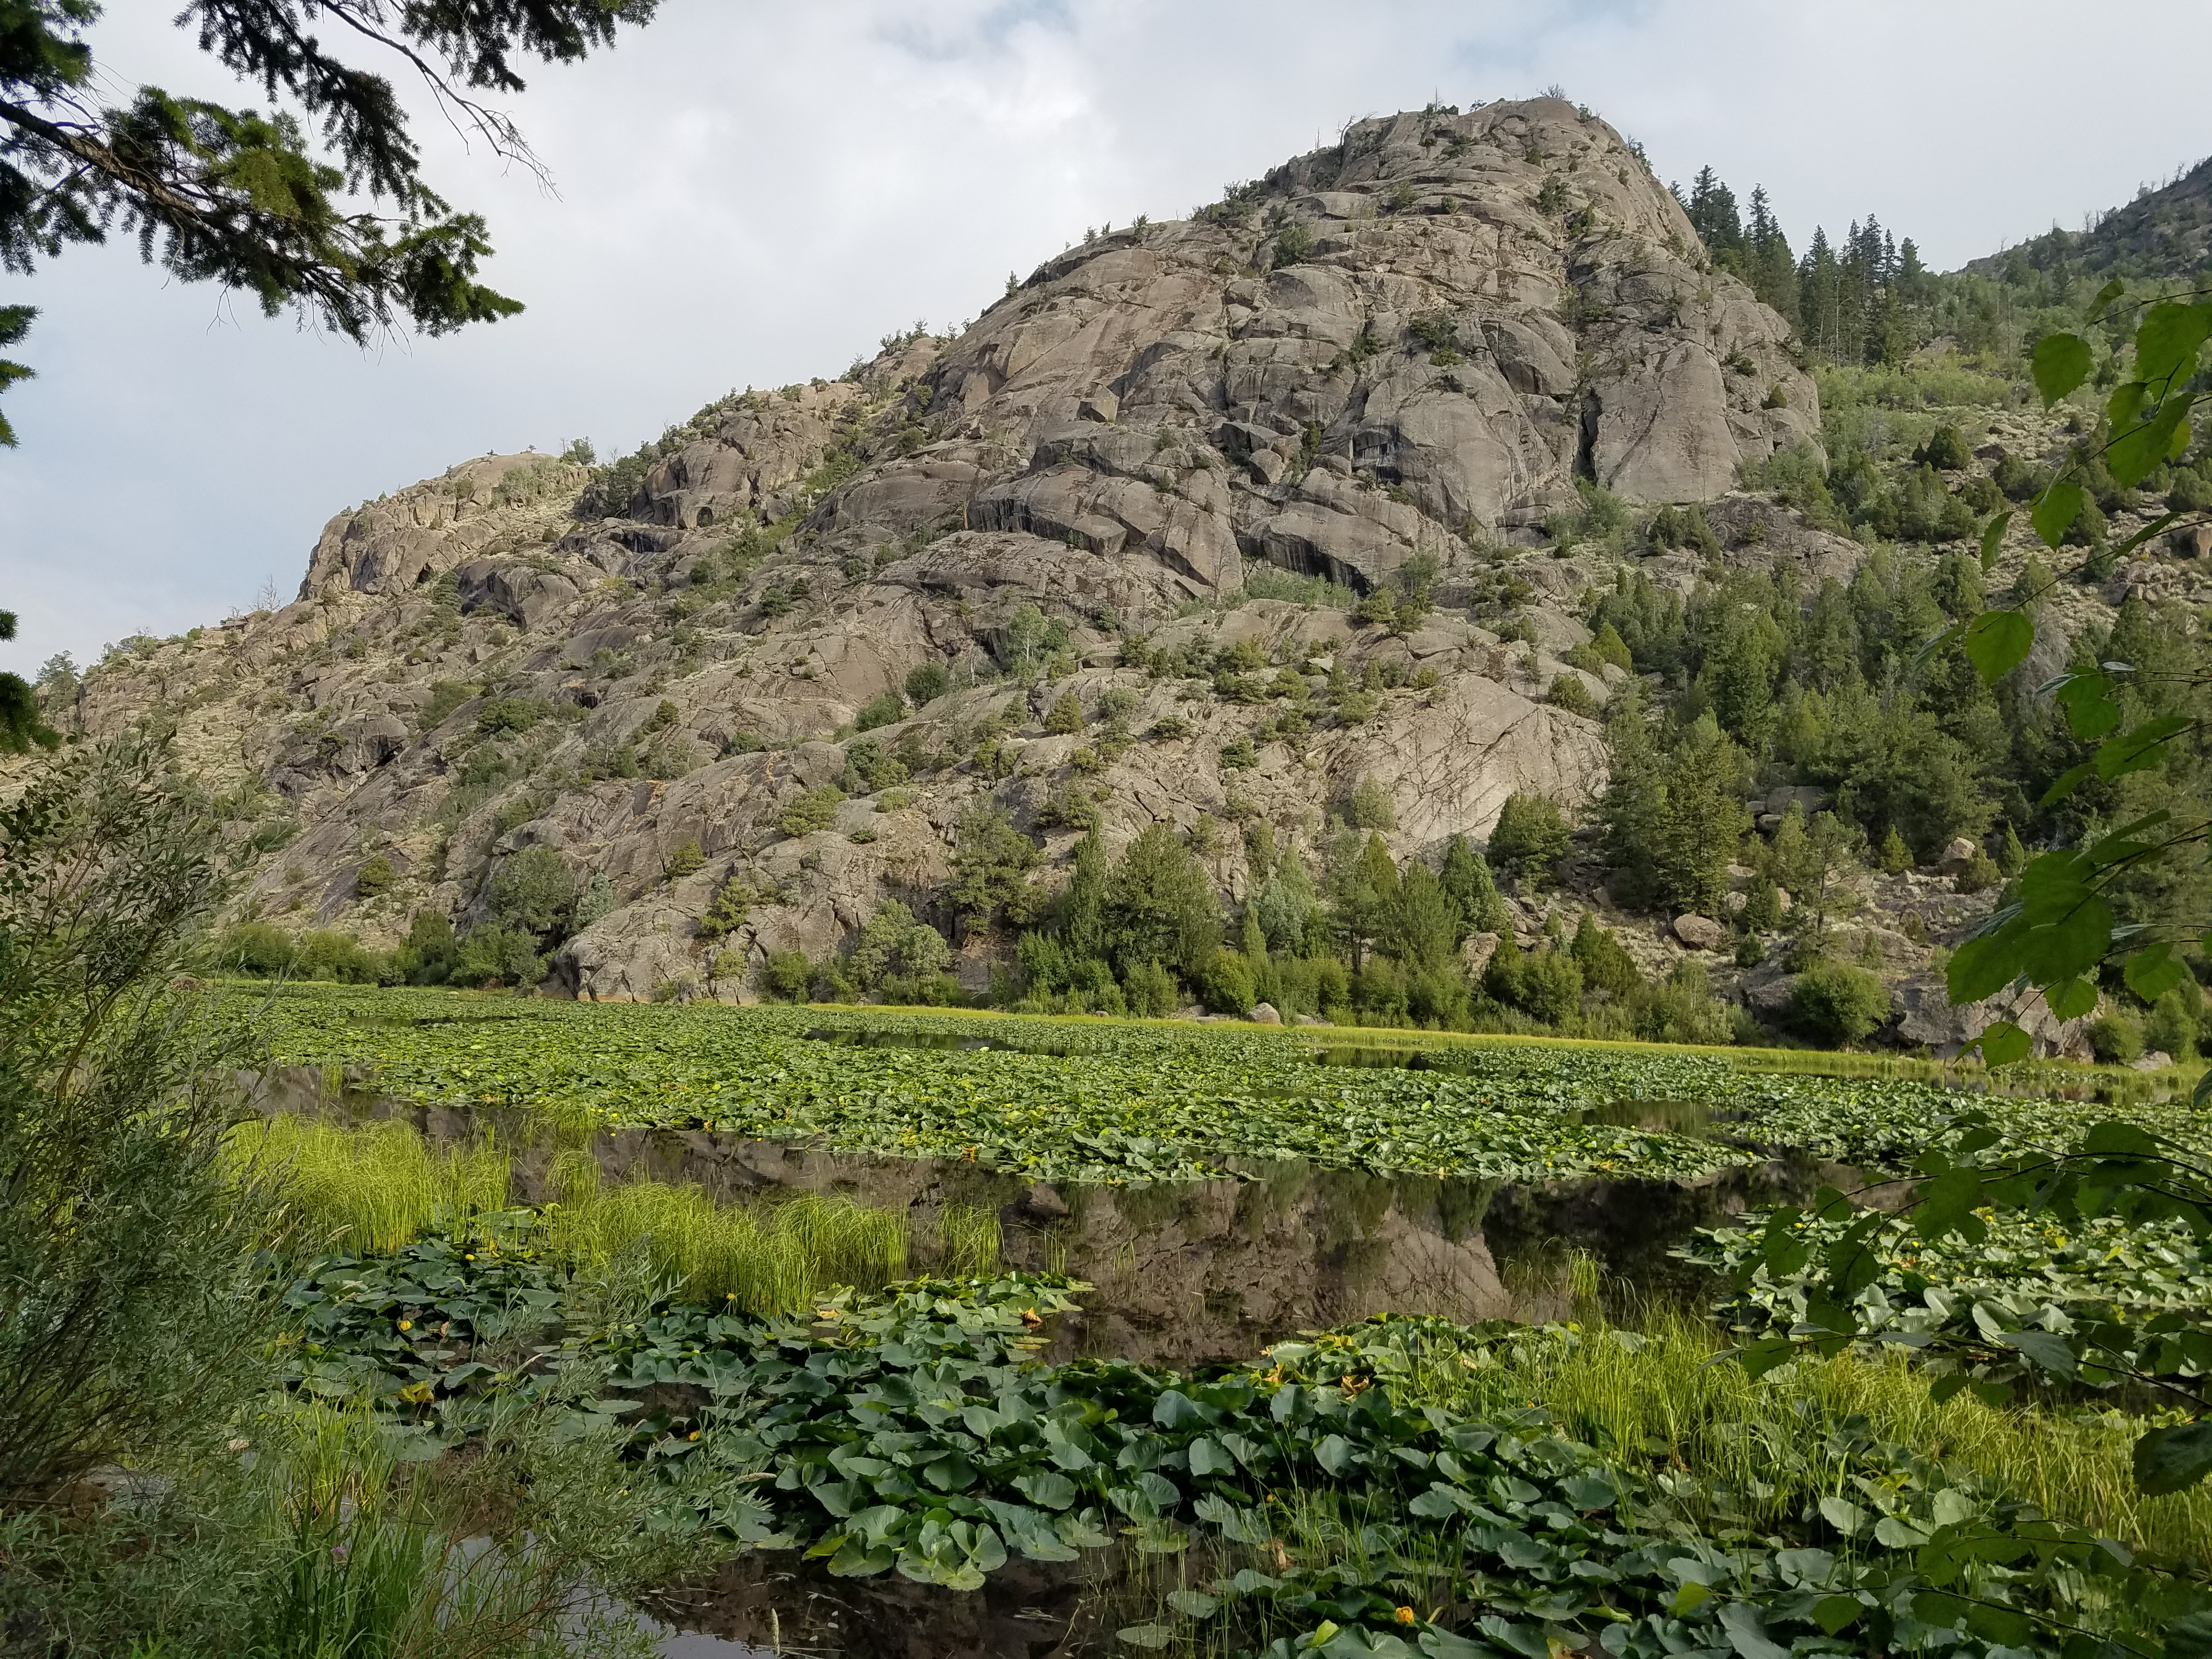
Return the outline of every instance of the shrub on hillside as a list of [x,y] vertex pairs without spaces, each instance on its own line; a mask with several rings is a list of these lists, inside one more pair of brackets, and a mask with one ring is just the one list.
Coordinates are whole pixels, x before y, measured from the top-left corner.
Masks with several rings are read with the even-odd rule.
[[1820,960],[1808,967],[1793,982],[1784,1012],[1785,1023],[1801,1036],[1827,1047],[1840,1047],[1863,1040],[1889,1016],[1891,1004],[1888,988],[1876,975],[1864,969]]

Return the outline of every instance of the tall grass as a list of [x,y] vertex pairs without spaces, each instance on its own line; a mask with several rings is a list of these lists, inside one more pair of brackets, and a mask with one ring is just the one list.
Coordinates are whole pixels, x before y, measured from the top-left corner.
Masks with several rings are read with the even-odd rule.
[[940,1271],[950,1278],[981,1278],[994,1275],[999,1268],[1002,1241],[999,1212],[988,1206],[947,1204],[939,1214],[937,1243]]
[[510,1164],[507,1154],[492,1144],[434,1153],[411,1125],[398,1120],[377,1121],[356,1129],[288,1115],[240,1124],[232,1131],[225,1149],[234,1171],[259,1169],[274,1174],[285,1189],[289,1211],[301,1224],[301,1243],[313,1249],[337,1249],[365,1254],[390,1251],[437,1226],[460,1224],[478,1213],[502,1210],[507,1203]]
[[1993,1409],[1964,1395],[1935,1404],[1928,1376],[1902,1356],[1809,1358],[1756,1380],[1732,1361],[1714,1362],[1722,1340],[1709,1327],[1685,1314],[1656,1312],[1638,1331],[1528,1329],[1505,1339],[1431,1343],[1401,1393],[1408,1403],[1433,1402],[1471,1413],[1535,1404],[1547,1408],[1568,1434],[1631,1466],[1659,1462],[1722,1489],[1713,1496],[1775,1521],[1796,1515],[1808,1498],[1842,1491],[1850,1472],[1824,1448],[1829,1432],[1863,1415],[1875,1437],[1989,1478],[2012,1497],[2139,1547],[2203,1558],[2212,1554],[2212,1492],[2201,1486],[2169,1497],[2145,1498],[2134,1488],[2130,1451],[2142,1424],[2119,1416],[2033,1405]]
[[[625,1252],[641,1251],[656,1278],[688,1299],[765,1314],[801,1311],[830,1285],[874,1289],[904,1275],[908,1253],[904,1213],[870,1208],[844,1198],[807,1194],[777,1201],[721,1206],[699,1188],[641,1181],[605,1185],[588,1151],[564,1152],[554,1166],[559,1200],[532,1217],[507,1211],[511,1172],[508,1155],[495,1145],[434,1152],[410,1123],[385,1120],[355,1129],[287,1115],[239,1126],[228,1147],[234,1170],[263,1170],[280,1182],[302,1244],[364,1254],[387,1253],[436,1228],[526,1230],[538,1245],[573,1267],[599,1266]],[[996,1260],[995,1214],[987,1261],[965,1271],[987,1273]]]
[[793,1312],[811,1305],[817,1291],[835,1283],[873,1289],[903,1275],[907,1261],[907,1227],[904,1214],[869,1208],[842,1197],[808,1194],[760,1206],[718,1206],[701,1188],[644,1182],[605,1186],[588,1152],[564,1154],[556,1170],[562,1197],[544,1212],[544,1236],[555,1255],[579,1265],[601,1263],[630,1249],[643,1249],[657,1277],[681,1285],[688,1300],[729,1304],[757,1313]]

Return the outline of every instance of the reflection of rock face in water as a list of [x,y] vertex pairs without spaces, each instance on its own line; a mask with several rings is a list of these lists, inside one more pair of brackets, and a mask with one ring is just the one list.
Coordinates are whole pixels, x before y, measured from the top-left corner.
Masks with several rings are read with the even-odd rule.
[[[930,1268],[941,1216],[954,1205],[997,1210],[1006,1266],[1064,1272],[1091,1284],[1082,1314],[1062,1320],[1054,1357],[1089,1353],[1182,1366],[1253,1357],[1271,1340],[1386,1311],[1441,1315],[1465,1322],[1506,1316],[1539,1321],[1571,1316],[1571,1251],[1587,1252],[1607,1274],[1645,1290],[1686,1287],[1686,1270],[1666,1255],[1695,1228],[1751,1206],[1806,1195],[1818,1172],[1778,1163],[1723,1172],[1695,1183],[1594,1179],[1525,1186],[1417,1176],[1387,1177],[1293,1163],[1249,1165],[1246,1179],[1127,1186],[1034,1182],[952,1160],[897,1158],[703,1132],[635,1129],[598,1133],[590,1143],[605,1179],[695,1183],[724,1201],[793,1191],[830,1192],[908,1213],[916,1272]],[[555,1197],[548,1125],[530,1115],[415,1107],[358,1097],[328,1104],[319,1073],[291,1070],[267,1079],[264,1108],[408,1118],[435,1142],[461,1139],[488,1126],[512,1153],[514,1199],[533,1204]]]

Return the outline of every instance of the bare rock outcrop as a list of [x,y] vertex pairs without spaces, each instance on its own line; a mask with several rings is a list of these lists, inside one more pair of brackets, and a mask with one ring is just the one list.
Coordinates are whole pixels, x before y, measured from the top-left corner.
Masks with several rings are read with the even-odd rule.
[[[1233,896],[1246,878],[1235,826],[1265,818],[1282,843],[1303,847],[1364,781],[1394,801],[1393,851],[1437,856],[1455,834],[1482,839],[1516,790],[1580,806],[1605,782],[1601,726],[1551,700],[1563,679],[1602,706],[1620,674],[1591,668],[1578,611],[1613,565],[1586,548],[1522,559],[1584,480],[1637,502],[1709,502],[1729,558],[1818,579],[1856,555],[1735,488],[1740,466],[1818,435],[1818,402],[1778,317],[1706,262],[1682,210],[1613,130],[1558,99],[1367,119],[1188,221],[1112,229],[1043,264],[954,339],[902,336],[837,380],[728,395],[613,465],[526,454],[482,458],[331,520],[292,605],[119,653],[88,677],[74,718],[88,732],[181,706],[184,755],[227,799],[254,863],[246,908],[293,926],[342,925],[388,945],[423,908],[481,921],[496,870],[525,848],[549,848],[606,902],[558,954],[553,985],[580,996],[753,995],[770,951],[831,952],[888,896],[926,908],[941,891],[960,815],[988,801],[1064,860],[1085,822],[1117,847],[1158,821],[1188,832]],[[1359,598],[1415,586],[1432,596],[1429,614],[1353,612]],[[732,883],[751,895],[737,925],[702,930],[702,913]],[[835,787],[846,796],[826,824],[789,816],[802,797]],[[1510,615],[1477,603],[1504,565],[1521,574]],[[1686,586],[1697,558],[1659,552],[1651,574]],[[1083,729],[1048,732],[1044,716],[1072,693]],[[398,878],[365,896],[355,878],[378,854]],[[962,973],[987,979],[989,957],[969,950]]]

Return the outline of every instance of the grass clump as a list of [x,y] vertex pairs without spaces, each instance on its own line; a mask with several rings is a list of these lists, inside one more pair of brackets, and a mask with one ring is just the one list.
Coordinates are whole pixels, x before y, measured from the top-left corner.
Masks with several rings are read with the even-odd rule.
[[[538,1234],[535,1243],[573,1269],[597,1268],[632,1250],[641,1252],[656,1280],[689,1299],[766,1314],[799,1311],[831,1285],[876,1289],[905,1273],[908,1247],[905,1216],[813,1193],[756,1205],[719,1205],[700,1188],[641,1181],[605,1185],[588,1152],[562,1153],[554,1168],[560,1199],[532,1218],[508,1209],[512,1174],[510,1155],[495,1144],[434,1151],[411,1123],[392,1119],[352,1128],[286,1115],[234,1128],[227,1152],[234,1172],[258,1171],[276,1182],[302,1246],[365,1255],[389,1253],[434,1231],[507,1231],[518,1224]],[[989,1273],[997,1262],[996,1212],[988,1212],[988,1246],[977,1243],[978,1223],[963,1222],[955,1259],[967,1273]]]
[[1927,1376],[1904,1356],[1805,1358],[1756,1380],[1722,1354],[1723,1338],[1688,1313],[1655,1312],[1637,1322],[1641,1329],[1560,1327],[1470,1329],[1461,1341],[1431,1340],[1399,1395],[1477,1416],[1540,1405],[1566,1433],[1628,1466],[1656,1464],[1691,1474],[1706,1506],[1730,1505],[1769,1526],[1789,1522],[1820,1497],[1845,1492],[1855,1468],[1844,1451],[1854,1427],[1958,1472],[1981,1475],[2011,1497],[2145,1551],[2203,1559],[2212,1553],[2212,1491],[2200,1486],[2168,1497],[2146,1498],[2135,1488],[2130,1455],[2142,1425],[2118,1414],[2027,1406],[1993,1409],[1964,1394],[1935,1403]]
[[434,1153],[411,1124],[398,1120],[378,1121],[355,1130],[289,1114],[240,1125],[232,1130],[225,1152],[234,1173],[256,1170],[272,1175],[281,1183],[289,1212],[298,1220],[299,1240],[314,1249],[336,1249],[362,1255],[390,1251],[439,1226],[463,1225],[481,1213],[506,1209],[511,1170],[507,1155],[494,1144]]
[[601,1264],[631,1249],[642,1249],[657,1278],[681,1287],[684,1299],[712,1304],[731,1302],[756,1314],[793,1312],[811,1305],[817,1292],[834,1284],[874,1289],[903,1275],[908,1254],[905,1216],[868,1207],[842,1197],[809,1194],[760,1206],[718,1206],[702,1189],[644,1181],[604,1186],[588,1152],[564,1154],[557,1170],[562,1197],[545,1212],[544,1230],[553,1254],[578,1267]]

